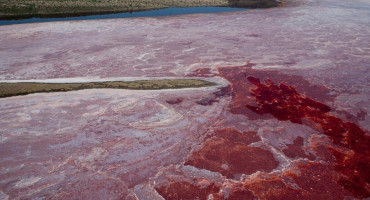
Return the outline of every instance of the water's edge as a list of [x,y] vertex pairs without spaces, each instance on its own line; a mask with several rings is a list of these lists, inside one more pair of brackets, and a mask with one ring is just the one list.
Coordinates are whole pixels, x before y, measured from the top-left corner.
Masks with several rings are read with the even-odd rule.
[[[10,16],[5,19],[0,20],[0,26],[3,25],[19,24],[28,23],[50,22],[57,21],[66,21],[83,20],[106,19],[122,18],[143,17],[151,17],[168,16],[189,14],[212,13],[229,12],[247,10],[246,8],[224,7],[173,7],[169,8],[150,10],[130,12],[123,12],[119,13],[113,12],[84,13],[84,14],[78,13],[64,14],[50,14],[34,16],[16,16],[10,17]],[[31,17],[33,18],[26,18]]]

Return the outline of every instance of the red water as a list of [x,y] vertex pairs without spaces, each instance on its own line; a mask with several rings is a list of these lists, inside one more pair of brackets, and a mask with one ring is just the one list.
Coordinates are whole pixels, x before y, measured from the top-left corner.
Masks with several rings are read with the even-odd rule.
[[336,146],[329,147],[336,159],[335,168],[342,176],[339,182],[345,188],[353,193],[357,197],[365,197],[370,195],[368,188],[370,181],[370,152],[368,147],[370,146],[370,137],[365,135],[365,131],[354,123],[345,121],[329,113],[330,107],[322,103],[300,94],[295,89],[295,88],[284,83],[276,84],[268,78],[263,84],[257,77],[248,76],[247,80],[257,87],[250,89],[252,96],[256,98],[257,106],[246,105],[247,108],[259,114],[270,114],[280,120],[288,120],[294,123],[302,124],[302,119],[308,119],[315,122],[314,126],[318,126],[322,129],[322,133],[328,136]]
[[206,169],[215,172],[219,172],[229,178],[237,177],[238,174],[251,174],[260,171],[270,172],[277,167],[279,163],[274,158],[271,152],[262,149],[258,147],[249,147],[248,144],[258,140],[255,135],[257,133],[243,133],[230,129],[225,129],[219,131],[216,137],[211,138],[204,143],[202,149],[194,153],[191,160],[185,163],[185,165],[191,165],[202,169]]
[[[298,137],[282,151],[288,158],[306,158],[306,160],[292,163],[289,168],[277,173],[269,173],[279,165],[270,151],[257,147],[252,147],[248,145],[261,140],[254,131],[244,132],[231,128],[214,127],[214,135],[206,139],[199,150],[193,152],[191,158],[184,164],[219,173],[230,179],[238,180],[241,174],[249,175],[258,172],[260,172],[242,182],[233,182],[227,179],[222,183],[213,183],[206,187],[198,187],[193,183],[180,183],[174,179],[167,187],[157,188],[158,192],[167,199],[186,199],[175,195],[180,194],[187,195],[191,199],[197,198],[206,199],[212,194],[214,199],[253,199],[257,198],[266,199],[341,199],[352,196],[359,198],[364,198],[370,196],[370,154],[369,150],[370,142],[365,130],[360,127],[355,123],[347,121],[331,114],[331,108],[323,102],[331,102],[334,97],[329,94],[329,89],[323,86],[312,84],[298,76],[287,75],[273,70],[255,70],[250,67],[254,65],[249,63],[245,66],[219,68],[219,74],[231,83],[227,93],[233,97],[228,111],[234,114],[241,114],[250,120],[275,118],[282,121],[286,121],[307,126],[330,138],[330,143],[325,138],[311,137],[310,147],[304,146],[303,137]],[[315,155],[305,152],[303,148],[310,148],[314,151]],[[216,188],[213,184],[220,185]],[[227,193],[224,188],[228,188]]]

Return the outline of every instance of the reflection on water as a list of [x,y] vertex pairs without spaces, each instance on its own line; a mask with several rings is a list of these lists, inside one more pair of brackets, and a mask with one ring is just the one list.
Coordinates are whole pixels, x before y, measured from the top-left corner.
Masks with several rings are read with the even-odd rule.
[[191,7],[181,8],[176,7],[172,8],[169,8],[154,10],[134,12],[131,12],[111,14],[91,15],[87,16],[70,17],[56,18],[31,18],[27,19],[7,20],[0,20],[0,25],[20,24],[25,23],[36,23],[40,22],[61,21],[81,20],[104,19],[120,18],[143,17],[165,16],[178,15],[186,14],[205,13],[214,13],[225,12],[236,11],[247,10],[244,8],[218,7]]

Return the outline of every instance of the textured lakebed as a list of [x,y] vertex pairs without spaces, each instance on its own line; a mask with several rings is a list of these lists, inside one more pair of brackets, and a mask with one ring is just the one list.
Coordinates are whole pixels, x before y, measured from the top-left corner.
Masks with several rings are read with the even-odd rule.
[[56,199],[242,199],[358,199],[370,197],[369,159],[370,63],[370,5],[369,1],[314,0],[290,3],[288,7],[234,13],[193,15],[174,17],[62,22],[5,26],[0,27],[0,77],[3,82],[35,80],[82,80],[113,79],[117,77],[136,79],[198,78],[220,84],[213,87],[158,90],[93,89],[58,93],[44,93],[0,99],[0,198],[19,199],[45,198]]

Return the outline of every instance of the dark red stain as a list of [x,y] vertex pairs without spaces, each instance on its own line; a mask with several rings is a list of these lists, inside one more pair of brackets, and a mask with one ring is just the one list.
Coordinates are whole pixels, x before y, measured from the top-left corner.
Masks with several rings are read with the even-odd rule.
[[275,176],[271,176],[273,177],[263,177],[263,179],[256,179],[251,183],[247,183],[246,185],[261,199],[277,200],[284,199],[291,200],[296,199],[300,199],[301,195],[301,190],[290,187],[285,184],[281,177]]
[[286,199],[290,200],[301,199],[318,199],[322,200],[333,199],[343,199],[352,195],[347,191],[342,189],[337,183],[341,176],[334,171],[330,165],[313,162],[306,163],[302,162],[299,163],[290,170],[284,172],[280,175],[273,174],[267,175],[262,175],[246,181],[244,186],[261,199],[270,199],[275,200]]
[[274,158],[271,152],[257,147],[252,147],[248,146],[251,142],[260,140],[256,138],[256,136],[248,132],[244,136],[244,134],[233,129],[224,129],[217,133],[217,136],[207,140],[199,151],[193,153],[191,159],[184,164],[187,165],[191,165],[202,169],[206,169],[214,172],[218,172],[229,178],[235,178],[241,174],[251,174],[257,171],[264,171],[269,172],[276,168],[279,163]]
[[276,85],[269,79],[266,80],[265,83],[261,83],[259,79],[255,77],[248,77],[249,82],[258,87],[251,89],[251,95],[255,97],[258,106],[246,105],[246,107],[256,113],[261,114],[271,114],[275,117],[280,120],[286,121],[290,121],[294,123],[302,123],[302,119],[308,116],[317,116],[330,111],[330,107],[326,106],[326,105],[308,98],[301,95],[291,86],[289,86],[284,83],[280,83],[280,85]]
[[297,137],[293,142],[293,144],[288,144],[286,149],[283,150],[283,153],[290,158],[307,158],[310,160],[315,160],[315,156],[311,154],[306,154],[304,150],[303,151],[304,141],[302,137]]
[[214,132],[216,133],[215,135],[221,138],[223,138],[231,141],[232,142],[236,142],[243,143],[247,145],[251,144],[252,143],[260,141],[260,137],[258,137],[256,132],[252,131],[246,132],[241,132],[236,129],[232,128],[222,128],[224,129],[219,129]]
[[256,131],[241,132],[233,128],[222,128],[224,129],[219,129],[214,132],[216,132],[216,136],[229,140],[232,142],[236,142],[243,143],[247,145],[253,143],[253,142],[257,142],[261,140],[259,136],[258,138]]
[[[257,199],[252,192],[248,189],[246,185],[240,184],[228,183],[223,186],[219,186],[212,182],[205,179],[194,178],[193,182],[186,181],[182,181],[174,180],[170,177],[167,177],[169,182],[167,185],[163,185],[155,188],[158,193],[166,200],[191,200],[195,199],[204,200],[210,199],[217,200],[225,200],[223,199],[232,200],[242,200]],[[224,187],[226,185],[229,187],[225,190]],[[209,184],[202,184],[202,182],[207,183]]]
[[[229,185],[227,191],[223,188],[210,185],[206,187],[184,181],[174,181],[169,186],[156,188],[159,193],[166,199],[207,199],[211,193],[214,199],[254,199],[258,198],[263,199],[344,199],[353,196],[359,198],[365,198],[370,196],[369,138],[364,130],[352,122],[345,121],[329,113],[331,111],[330,107],[320,102],[331,102],[334,97],[329,94],[329,90],[322,86],[313,85],[298,76],[282,74],[274,70],[254,70],[250,68],[255,64],[247,63],[245,66],[219,69],[220,75],[230,82],[230,87],[220,94],[233,96],[229,109],[230,113],[242,114],[250,119],[257,119],[274,117],[280,120],[306,125],[325,134],[329,138],[317,136],[311,137],[310,146],[317,157],[325,161],[323,163],[315,161],[301,161],[283,172],[269,174],[261,173],[252,178],[248,178],[244,183],[237,183],[225,182],[222,186]],[[201,149],[193,153],[191,159],[184,164],[220,173],[229,178],[234,178],[239,174],[250,174],[257,171],[268,172],[277,167],[277,163],[270,152],[247,145],[260,140],[254,132],[241,132],[232,128],[221,128],[216,130],[214,136],[205,141]],[[305,154],[303,138],[298,137],[282,151],[287,156],[292,158],[301,157],[315,160],[315,156]],[[218,95],[214,94],[216,100]]]
[[294,86],[297,91],[302,95],[309,96],[314,100],[326,101],[331,102],[335,97],[329,94],[330,90],[323,86],[314,85],[300,77],[299,76],[283,74],[275,70],[255,70],[251,68],[256,65],[252,63],[247,63],[246,65],[238,67],[224,67],[218,69],[220,76],[225,78],[231,83],[230,88],[230,94],[232,97],[232,102],[230,106],[230,112],[236,114],[242,114],[246,116],[251,120],[256,119],[267,119],[272,117],[269,115],[260,115],[247,108],[245,105],[257,106],[256,101],[254,97],[250,95],[250,91],[248,89],[253,85],[245,79],[248,77],[254,77],[262,80],[267,78],[275,82],[284,82],[288,85]]
[[179,98],[175,99],[166,100],[167,103],[172,105],[181,103],[183,100]]
[[157,191],[164,199],[169,200],[184,200],[197,199],[204,200],[208,199],[208,196],[214,193],[218,193],[220,188],[218,187],[213,183],[205,187],[201,185],[194,184],[187,181],[174,181],[176,182],[172,182],[167,186],[162,186],[155,188]]
[[333,156],[331,151],[328,148],[328,146],[332,145],[332,144],[331,140],[328,137],[316,135],[315,136],[311,136],[310,142],[310,146],[311,150],[315,152],[315,156],[320,160],[322,160],[329,163],[335,163],[336,161],[335,157]]
[[[219,69],[220,75],[228,80],[231,84],[231,94],[233,98],[233,102],[230,106],[230,112],[237,114],[243,114],[250,119],[267,118],[272,116],[280,120],[307,125],[327,135],[336,146],[329,148],[330,152],[335,158],[335,170],[340,173],[341,177],[338,181],[342,186],[348,190],[356,197],[361,198],[370,196],[370,141],[364,130],[352,122],[345,121],[329,113],[330,107],[318,101],[332,101],[334,97],[329,95],[329,90],[322,86],[315,86],[304,80],[301,77],[282,74],[274,70],[255,70],[251,68],[255,65],[248,62],[245,66]],[[295,147],[291,146],[285,151],[289,156],[302,156],[303,151],[298,148],[300,141],[295,141]],[[290,148],[296,149],[295,153]],[[266,80],[263,82],[259,81],[262,79]],[[276,81],[281,84],[275,84]]]
[[369,183],[370,185],[370,137],[366,136],[365,131],[352,122],[346,122],[339,118],[329,113],[330,109],[328,106],[298,93],[295,88],[284,83],[276,84],[268,78],[263,84],[257,77],[248,76],[248,81],[257,87],[250,89],[251,95],[256,99],[257,106],[246,105],[247,108],[258,114],[270,114],[279,120],[288,121],[301,124],[303,119],[308,119],[316,123],[322,130],[323,134],[329,136],[333,143],[347,149],[346,151],[338,150],[334,146],[331,150],[336,159],[335,169],[344,176],[338,182],[344,187],[351,192],[357,197],[361,198],[370,196]]

